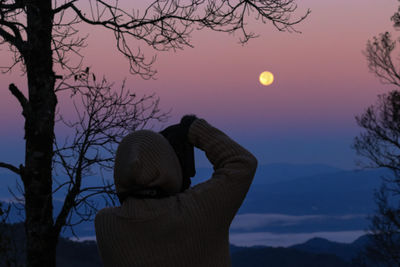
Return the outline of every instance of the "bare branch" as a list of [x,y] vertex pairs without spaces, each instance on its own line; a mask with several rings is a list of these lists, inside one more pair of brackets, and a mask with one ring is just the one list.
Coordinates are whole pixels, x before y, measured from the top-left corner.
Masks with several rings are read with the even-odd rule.
[[5,162],[0,162],[0,168],[5,168],[19,175],[21,174],[20,169],[16,167],[11,164],[3,163]]
[[4,41],[0,42],[0,44],[6,42],[13,46],[22,54],[24,50],[25,43],[22,36],[25,31],[26,33],[26,27],[19,21],[18,17],[21,13],[23,9],[22,8],[25,4],[21,1],[17,1],[13,4],[5,4],[2,0],[0,3],[0,36]]
[[72,7],[73,3],[79,0],[71,0],[71,1],[64,4],[58,7],[53,10],[53,14],[56,14],[65,10],[71,7]]
[[29,102],[20,90],[12,83],[9,85],[9,89],[14,96],[16,97],[20,104],[23,110],[24,111],[22,113],[25,118],[28,115],[29,111]]
[[63,171],[68,177],[67,181],[63,181],[52,191],[66,190],[64,204],[55,222],[55,230],[60,231],[63,226],[71,226],[75,224],[70,217],[71,212],[76,213],[83,220],[91,219],[97,210],[96,205],[89,200],[93,197],[99,195],[114,195],[113,185],[103,180],[103,186],[84,186],[84,178],[112,169],[114,161],[116,148],[121,139],[129,133],[147,126],[150,121],[164,121],[167,117],[167,113],[161,113],[158,107],[159,100],[153,95],[139,97],[125,89],[125,83],[123,83],[120,90],[113,90],[113,84],[108,82],[105,78],[97,80],[95,75],[88,69],[73,76],[74,83],[70,84],[64,80],[57,89],[58,93],[70,90],[76,113],[75,120],[70,121],[61,116],[57,119],[58,124],[71,129],[74,133],[71,138],[67,138],[63,144],[58,143],[59,141],[55,138],[54,163],[54,169]]
[[[0,27],[0,37],[1,37],[6,41],[10,43],[12,45],[16,47],[19,47],[19,43],[17,38],[11,34],[7,32],[7,31]],[[0,24],[1,26],[1,22]]]
[[25,1],[21,0],[17,1],[15,1],[15,2],[11,4],[7,4],[2,1],[1,3],[0,1],[0,9],[5,12],[16,11],[14,10],[24,8],[25,4]]
[[400,75],[395,65],[392,60],[392,53],[396,46],[396,42],[391,39],[391,35],[387,32],[380,35],[378,39],[378,37],[374,37],[372,41],[368,41],[366,50],[364,53],[367,59],[369,69],[384,83],[400,86]]
[[76,196],[81,192],[79,192],[80,188],[80,184],[73,184],[72,188],[69,190],[64,200],[62,208],[57,217],[54,224],[54,230],[57,235],[58,236],[61,231],[62,227],[66,226],[66,222],[67,218],[70,214],[71,209],[75,206],[75,200]]
[[18,41],[23,42],[22,36],[20,30],[20,28],[26,30],[26,27],[21,23],[17,21],[9,21],[2,19],[0,19],[0,25],[2,25],[11,29]]
[[299,32],[293,27],[309,16],[310,10],[306,11],[304,15],[298,19],[292,19],[291,15],[297,8],[293,0],[261,1],[253,1],[243,0],[232,3],[226,0],[213,0],[209,1],[199,0],[193,0],[189,2],[171,0],[163,1],[155,0],[142,13],[138,11],[126,12],[116,4],[112,5],[100,0],[95,0],[96,9],[91,6],[90,12],[85,12],[74,3],[68,6],[83,22],[91,25],[100,26],[110,30],[114,33],[118,50],[130,61],[130,71],[135,74],[139,74],[145,79],[150,78],[156,73],[151,67],[153,59],[148,62],[144,61],[144,56],[138,49],[135,53],[129,45],[129,37],[143,42],[157,50],[164,51],[182,49],[186,46],[191,47],[190,38],[192,31],[196,29],[208,28],[215,31],[231,33],[238,31],[241,33],[240,42],[244,43],[257,36],[248,30],[247,18],[254,13],[255,19],[265,23],[270,22],[280,31],[290,31]]

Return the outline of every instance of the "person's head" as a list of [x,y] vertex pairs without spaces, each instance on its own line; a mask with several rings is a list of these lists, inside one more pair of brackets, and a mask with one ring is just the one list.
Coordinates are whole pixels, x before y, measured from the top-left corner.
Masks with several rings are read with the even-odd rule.
[[128,195],[132,192],[149,189],[156,189],[167,195],[173,195],[181,191],[182,185],[182,170],[177,156],[173,148],[165,137],[158,133],[148,130],[139,130],[127,135],[121,142],[118,147],[116,154],[114,170],[114,179],[116,190],[121,202],[124,200],[124,196]]

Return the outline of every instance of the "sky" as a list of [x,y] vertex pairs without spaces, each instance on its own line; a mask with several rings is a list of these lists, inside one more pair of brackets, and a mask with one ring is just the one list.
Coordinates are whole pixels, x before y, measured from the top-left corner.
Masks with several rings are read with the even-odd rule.
[[[354,138],[360,131],[354,119],[355,115],[360,114],[376,100],[377,95],[389,91],[392,87],[383,85],[368,71],[366,59],[362,53],[368,40],[384,31],[394,32],[390,18],[397,8],[398,1],[366,0],[326,0],[298,0],[299,7],[295,14],[300,17],[309,7],[311,15],[295,28],[303,33],[278,32],[272,25],[259,23],[254,20],[249,20],[249,27],[260,36],[243,46],[238,43],[238,36],[213,32],[206,30],[194,31],[192,35],[193,48],[187,48],[182,51],[158,53],[154,67],[158,70],[155,80],[145,80],[129,74],[127,61],[116,51],[112,34],[93,28],[82,27],[82,33],[89,32],[88,47],[81,52],[85,55],[84,64],[99,76],[105,75],[110,80],[120,84],[125,78],[127,87],[138,94],[156,94],[160,99],[160,105],[163,111],[171,110],[171,117],[166,125],[156,126],[156,131],[169,124],[176,123],[184,114],[193,113],[221,129],[256,155],[260,164],[281,162],[296,164],[322,163],[346,169],[355,169],[356,155],[350,147]],[[16,83],[26,94],[26,81],[17,68],[10,74],[0,75],[0,122],[0,148],[0,160],[17,164],[23,162],[23,122],[20,109],[17,102],[6,89],[10,82]],[[275,75],[275,83],[266,87],[257,82],[259,74],[267,70]],[[0,49],[0,63],[11,61],[6,46]],[[151,49],[141,46],[149,58],[155,54]],[[198,166],[206,165],[206,159],[200,155],[198,159]]]

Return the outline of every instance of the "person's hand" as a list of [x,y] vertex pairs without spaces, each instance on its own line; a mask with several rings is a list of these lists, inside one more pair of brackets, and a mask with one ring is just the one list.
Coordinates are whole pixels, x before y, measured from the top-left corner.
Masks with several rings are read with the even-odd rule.
[[181,120],[179,124],[172,125],[160,132],[169,142],[173,148],[179,160],[181,166],[183,179],[182,187],[181,191],[183,191],[190,187],[191,182],[190,179],[191,177],[195,176],[194,145],[189,142],[188,137],[188,132],[191,125],[197,118],[195,115],[185,115]]
[[197,118],[196,116],[191,114],[192,115],[186,115],[181,118],[180,124],[182,128],[187,139],[188,141],[188,135],[189,129],[191,125]]

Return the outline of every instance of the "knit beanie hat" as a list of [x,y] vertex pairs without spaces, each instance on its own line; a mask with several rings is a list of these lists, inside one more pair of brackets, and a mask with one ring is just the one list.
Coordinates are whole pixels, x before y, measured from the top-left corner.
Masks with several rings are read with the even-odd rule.
[[132,133],[123,138],[117,149],[114,170],[114,178],[117,194],[129,192],[138,188],[157,187],[170,195],[180,192],[182,184],[182,173],[179,161],[172,147],[169,143],[167,139],[160,134],[149,130],[140,130]]

